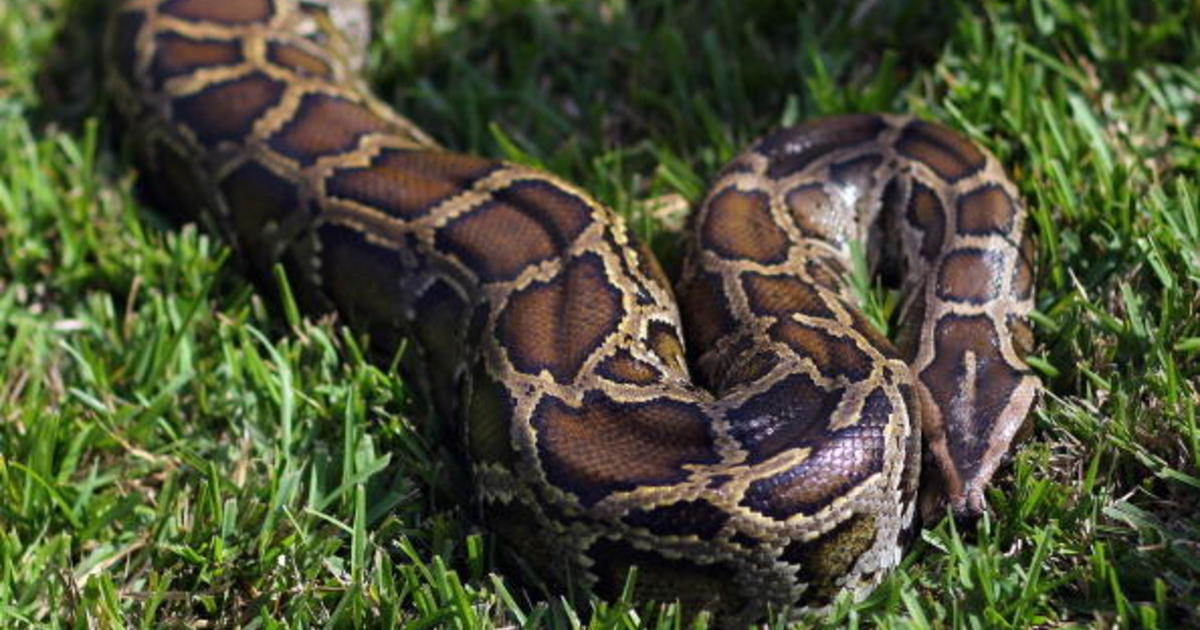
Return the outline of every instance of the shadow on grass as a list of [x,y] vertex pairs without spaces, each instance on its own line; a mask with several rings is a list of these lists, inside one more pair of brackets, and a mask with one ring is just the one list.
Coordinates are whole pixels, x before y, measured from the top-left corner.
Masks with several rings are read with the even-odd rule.
[[[912,69],[933,63],[962,7],[948,9],[921,2],[787,2],[782,0],[679,2],[672,0],[647,0],[636,3],[549,3],[491,2],[459,3],[447,18],[454,28],[423,22],[419,16],[436,12],[429,0],[382,11],[376,32],[390,44],[379,48],[379,92],[451,147],[487,152],[496,149],[486,127],[493,120],[541,153],[575,142],[584,153],[606,146],[624,146],[650,140],[685,154],[711,149],[712,142],[740,144],[780,122],[786,110],[796,120],[836,111],[891,109]],[[829,86],[839,86],[844,93],[832,94]]]
[[[39,104],[30,114],[37,128],[52,125],[77,133],[88,118],[100,117],[103,123],[106,116],[103,78],[100,51],[108,7],[113,3],[103,0],[65,0],[61,14],[56,17],[58,31],[37,74]],[[114,135],[107,125],[103,125],[105,137]]]

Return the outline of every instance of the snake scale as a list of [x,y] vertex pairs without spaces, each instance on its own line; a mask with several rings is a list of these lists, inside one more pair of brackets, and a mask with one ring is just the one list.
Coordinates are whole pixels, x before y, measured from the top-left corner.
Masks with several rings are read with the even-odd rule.
[[[556,176],[515,164],[445,151],[415,126],[372,97],[358,74],[354,41],[340,27],[363,31],[365,10],[358,2],[277,0],[126,0],[116,5],[105,54],[109,85],[149,191],[159,206],[225,234],[253,275],[281,264],[301,305],[314,312],[333,311],[387,353],[408,339],[407,373],[455,428],[474,480],[473,493],[490,530],[552,585],[581,584],[603,597],[617,595],[631,566],[639,566],[637,596],[711,610],[732,622],[754,620],[770,608],[819,609],[844,589],[862,598],[899,560],[917,519],[919,489],[933,483],[959,514],[983,511],[983,490],[1027,415],[1040,385],[1023,359],[1032,344],[1033,250],[1018,193],[992,155],[945,127],[899,115],[844,115],[777,131],[751,145],[722,170],[688,226],[682,276],[674,290],[654,258],[616,214]],[[900,272],[904,297],[895,346],[860,315],[846,278],[854,242],[869,242],[873,267]]]

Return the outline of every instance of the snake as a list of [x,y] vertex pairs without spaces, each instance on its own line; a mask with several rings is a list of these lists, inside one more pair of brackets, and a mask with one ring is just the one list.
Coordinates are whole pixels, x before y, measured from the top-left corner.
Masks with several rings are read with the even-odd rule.
[[[367,14],[355,0],[121,0],[113,8],[103,55],[107,87],[149,200],[163,211],[223,235],[252,279],[282,269],[297,303],[310,313],[333,313],[386,357],[402,348],[402,371],[452,429],[454,448],[466,462],[479,517],[518,561],[557,589],[580,587],[602,598],[618,598],[634,566],[638,600],[676,601],[736,626],[784,609],[799,613],[824,610],[843,592],[862,600],[899,562],[928,505],[962,516],[986,510],[985,489],[1028,417],[1041,383],[1024,358],[1031,352],[1036,253],[1020,192],[991,152],[945,126],[903,115],[847,113],[766,133],[720,170],[683,232],[683,269],[673,284],[649,249],[615,212],[554,174],[519,164],[449,151],[371,93],[361,71]],[[871,269],[899,285],[901,300],[891,341],[862,312],[850,275],[860,246]]]

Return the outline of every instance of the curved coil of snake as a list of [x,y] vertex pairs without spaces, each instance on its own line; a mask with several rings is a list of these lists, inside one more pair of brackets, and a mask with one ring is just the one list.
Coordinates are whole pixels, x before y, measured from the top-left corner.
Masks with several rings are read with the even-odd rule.
[[[916,519],[923,432],[931,475],[960,514],[983,510],[983,490],[1032,405],[1039,383],[1023,360],[1033,340],[1027,320],[1033,297],[1033,251],[1016,189],[991,155],[945,127],[899,116],[849,114],[778,131],[751,145],[719,174],[687,231],[687,253],[676,299],[659,265],[618,216],[567,182],[528,167],[444,151],[415,126],[369,95],[352,61],[358,53],[339,25],[363,33],[363,5],[352,1],[239,0],[124,0],[114,12],[106,54],[110,86],[154,199],[224,234],[253,272],[282,264],[301,304],[312,311],[334,310],[383,349],[411,339],[412,378],[458,430],[488,527],[553,584],[583,584],[602,596],[615,595],[633,564],[639,567],[638,595],[716,611],[727,620],[753,620],[769,608],[819,609],[844,589],[862,598],[898,561]],[[905,298],[895,347],[856,310],[845,276],[856,240],[884,244],[873,263],[902,269]]]

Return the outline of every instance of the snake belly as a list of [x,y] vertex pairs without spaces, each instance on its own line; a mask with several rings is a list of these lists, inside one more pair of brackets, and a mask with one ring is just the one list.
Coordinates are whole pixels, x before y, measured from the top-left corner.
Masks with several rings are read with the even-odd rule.
[[[147,187],[158,207],[223,233],[254,276],[281,264],[300,304],[311,311],[334,311],[386,355],[408,339],[407,372],[458,431],[484,519],[507,547],[553,585],[582,585],[607,598],[618,594],[632,565],[638,567],[637,596],[716,611],[725,621],[752,620],[771,608],[820,609],[844,590],[863,598],[898,561],[917,512],[923,432],[939,491],[960,512],[983,510],[982,491],[1032,404],[1039,383],[1022,359],[1033,341],[1026,318],[1033,300],[1033,252],[1015,188],[991,155],[945,127],[898,116],[852,114],[779,131],[755,143],[723,170],[690,224],[678,301],[656,260],[613,212],[556,176],[522,166],[443,150],[416,127],[370,95],[351,61],[357,49],[333,24],[360,3],[283,0],[124,0],[115,8],[106,49],[110,88]],[[878,246],[871,262],[901,277],[906,295],[895,347],[857,310],[845,278],[856,241]]]

